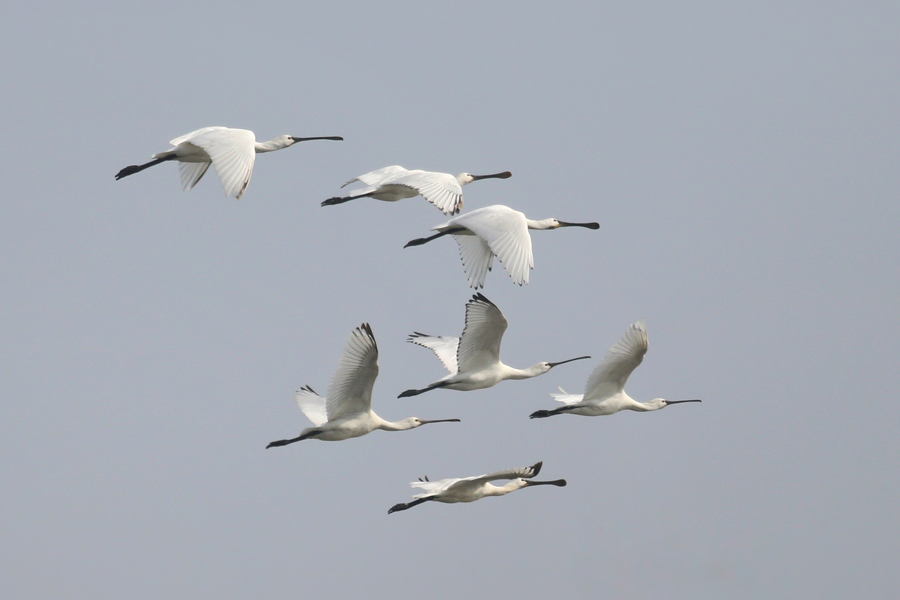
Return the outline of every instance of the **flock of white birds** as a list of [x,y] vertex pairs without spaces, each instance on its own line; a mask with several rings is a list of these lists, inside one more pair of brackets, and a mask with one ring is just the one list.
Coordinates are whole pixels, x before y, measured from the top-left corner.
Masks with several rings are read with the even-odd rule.
[[[308,439],[338,441],[365,435],[375,430],[404,431],[431,423],[456,422],[460,419],[423,420],[414,416],[394,423],[381,418],[371,409],[371,395],[378,372],[378,349],[370,324],[364,323],[352,331],[324,398],[307,385],[294,395],[299,408],[313,424],[297,437],[270,442],[268,449]],[[508,322],[499,308],[479,292],[466,305],[465,325],[461,337],[433,336],[415,332],[407,340],[434,351],[450,374],[422,388],[404,391],[399,397],[409,397],[439,388],[463,391],[486,389],[508,379],[525,379],[540,376],[559,364],[590,358],[583,356],[558,362],[541,362],[525,369],[512,368],[500,362],[500,347]],[[555,219],[533,220],[507,206],[495,205],[473,210],[432,228],[437,234],[407,242],[406,247],[420,245],[449,234],[457,241],[470,288],[481,289],[496,256],[516,285],[526,285],[534,265],[529,229],[542,230],[573,226],[597,230],[598,223],[572,223]],[[220,127],[206,127],[171,140],[171,149],[153,155],[153,161],[123,168],[116,176],[117,180],[170,160],[178,162],[183,189],[192,189],[213,164],[227,195],[240,199],[249,185],[256,154],[283,149],[305,140],[343,140],[338,136],[308,137],[280,136],[267,142],[257,142],[253,131]],[[634,400],[623,391],[628,377],[641,362],[649,344],[644,320],[633,323],[590,374],[583,394],[550,394],[562,407],[532,412],[531,419],[566,414],[589,416],[610,415],[623,410],[644,412],[662,409],[672,404],[701,401],[654,399],[645,403]],[[448,216],[459,213],[463,204],[462,186],[481,179],[511,177],[510,171],[487,175],[451,174],[406,169],[395,164],[358,176],[343,185],[359,182],[367,186],[321,202],[323,206],[336,205],[362,197],[392,202],[421,195]],[[534,481],[543,464],[539,462],[529,467],[509,469],[478,476],[430,481],[426,477],[410,484],[422,490],[411,502],[395,504],[387,513],[401,511],[428,501],[451,503],[475,501],[487,496],[499,496],[526,487],[540,485],[566,486],[566,480]],[[499,480],[512,480],[501,487],[490,482]]]

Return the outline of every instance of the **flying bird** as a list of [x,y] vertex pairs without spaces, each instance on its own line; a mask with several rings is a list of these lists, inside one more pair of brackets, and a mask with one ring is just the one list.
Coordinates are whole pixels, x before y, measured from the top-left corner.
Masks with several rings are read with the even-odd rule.
[[465,327],[460,338],[445,336],[429,336],[416,331],[406,340],[432,350],[446,367],[450,374],[422,389],[412,389],[402,392],[398,397],[414,396],[436,388],[443,388],[465,391],[489,388],[506,379],[526,379],[541,375],[558,365],[591,357],[583,356],[558,362],[540,362],[526,369],[517,369],[501,363],[499,354],[502,337],[508,326],[507,320],[498,307],[478,292],[466,305]]
[[477,289],[483,287],[487,272],[491,270],[494,255],[501,262],[515,283],[521,285],[529,283],[529,273],[534,265],[529,229],[542,230],[575,226],[598,230],[599,223],[578,223],[566,222],[551,218],[537,221],[529,219],[522,213],[503,205],[493,205],[474,210],[454,218],[445,223],[432,228],[437,234],[428,237],[411,240],[404,247],[421,245],[448,234],[452,235],[459,245],[460,254],[470,287]]
[[338,441],[361,436],[378,429],[389,431],[405,431],[425,424],[443,422],[459,422],[459,419],[425,420],[413,417],[397,422],[385,421],[371,410],[371,394],[379,370],[377,346],[370,325],[364,322],[352,332],[328,388],[327,399],[320,396],[308,386],[296,392],[295,400],[302,411],[315,426],[304,429],[298,437],[270,442],[266,448],[282,446],[307,439],[317,439],[327,441]]
[[[408,509],[425,502],[432,501],[447,503],[472,502],[488,496],[501,496],[525,487],[541,485],[551,485],[562,487],[568,485],[565,479],[550,481],[534,481],[530,479],[538,475],[542,466],[541,461],[530,467],[512,469],[466,478],[445,479],[432,482],[426,477],[410,483],[411,487],[423,489],[424,493],[414,495],[414,500],[407,503],[398,503],[389,509],[388,514]],[[509,478],[513,480],[502,486],[496,486],[489,482]]]
[[338,136],[314,137],[303,138],[283,135],[267,142],[256,142],[255,134],[248,130],[214,126],[199,129],[169,141],[173,148],[153,155],[154,160],[144,164],[125,167],[115,176],[116,180],[129,176],[161,163],[169,161],[178,161],[183,190],[190,190],[204,175],[213,163],[227,195],[240,199],[249,184],[257,153],[269,152],[286,148],[298,142],[314,140],[344,140]]
[[558,401],[563,402],[564,406],[550,410],[539,410],[531,414],[529,418],[542,418],[562,414],[572,414],[586,416],[600,416],[609,415],[624,410],[644,412],[662,409],[669,405],[690,402],[701,402],[701,399],[679,400],[668,400],[657,398],[645,403],[636,401],[625,393],[624,386],[629,376],[642,361],[649,346],[645,322],[641,320],[630,326],[623,336],[608,352],[589,377],[583,395],[568,394],[560,387],[560,394],[550,394]]
[[487,175],[472,175],[465,172],[455,176],[451,174],[418,170],[408,170],[398,165],[393,165],[361,175],[343,184],[342,188],[356,181],[363,183],[366,187],[354,190],[344,197],[333,197],[322,202],[322,206],[335,205],[359,198],[368,197],[384,201],[393,202],[421,195],[445,214],[458,214],[463,204],[462,186],[477,180],[493,178],[505,179],[511,177],[510,171]]

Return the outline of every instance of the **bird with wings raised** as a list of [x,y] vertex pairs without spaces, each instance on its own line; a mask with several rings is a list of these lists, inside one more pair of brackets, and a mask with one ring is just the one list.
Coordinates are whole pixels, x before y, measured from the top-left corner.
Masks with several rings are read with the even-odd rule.
[[338,441],[361,436],[378,429],[389,431],[406,431],[429,423],[448,422],[459,422],[459,419],[425,420],[413,416],[398,422],[385,421],[371,410],[371,400],[373,387],[379,371],[378,360],[378,349],[371,328],[366,322],[352,332],[340,359],[338,368],[331,378],[326,398],[319,396],[309,385],[296,392],[295,399],[300,409],[314,425],[303,430],[298,437],[271,442],[266,448],[282,446],[307,439],[315,439],[327,441]]
[[589,377],[582,395],[568,394],[560,387],[560,394],[550,394],[558,401],[565,405],[555,409],[534,411],[529,418],[543,418],[560,414],[572,414],[584,416],[600,416],[609,415],[624,410],[643,412],[658,410],[669,405],[690,402],[701,402],[701,399],[679,400],[668,400],[657,398],[645,403],[636,401],[625,393],[624,386],[629,376],[641,363],[648,348],[647,330],[644,320],[632,324],[620,340],[610,348],[608,352]]
[[398,397],[414,396],[433,389],[442,388],[465,391],[489,388],[506,379],[526,379],[541,375],[558,365],[591,357],[583,356],[558,362],[541,362],[525,369],[516,369],[500,362],[500,344],[509,323],[499,308],[482,294],[476,293],[466,305],[465,327],[460,338],[445,336],[431,336],[416,332],[410,335],[407,341],[431,349],[441,361],[450,373],[443,378],[421,389],[412,389],[402,392]]

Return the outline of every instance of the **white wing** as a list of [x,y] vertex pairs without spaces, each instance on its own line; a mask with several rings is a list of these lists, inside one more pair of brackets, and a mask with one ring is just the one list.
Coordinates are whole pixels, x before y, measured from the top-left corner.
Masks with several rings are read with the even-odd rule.
[[433,351],[441,361],[447,370],[453,375],[458,374],[457,357],[459,342],[459,338],[447,336],[430,336],[415,331],[407,340],[408,342],[420,345]]
[[498,307],[478,292],[466,305],[466,314],[465,327],[459,343],[457,360],[460,372],[476,372],[494,365],[499,361],[499,355],[502,338],[508,326],[508,322]]
[[453,478],[434,481],[419,481],[411,482],[410,486],[424,490],[424,493],[414,495],[413,498],[418,498],[429,497],[435,495],[439,495],[453,485],[461,481],[466,481],[471,478],[464,479],[458,478]]
[[315,426],[321,426],[327,422],[326,399],[320,396],[309,386],[305,386],[296,392],[294,397],[300,409]]
[[487,273],[491,270],[494,255],[486,241],[480,237],[471,235],[452,235],[459,245],[461,260],[471,288],[478,289],[483,288]]
[[542,461],[529,467],[509,469],[471,477],[447,479],[432,482],[428,481],[417,481],[409,483],[411,487],[423,489],[425,493],[414,495],[413,498],[421,498],[440,494],[452,487],[472,486],[476,487],[481,485],[485,482],[502,479],[531,478],[538,475],[542,467]]
[[450,224],[464,227],[484,240],[503,265],[507,272],[516,284],[521,285],[529,283],[529,272],[534,267],[531,241],[525,214],[502,205],[495,205],[474,210],[452,220]]
[[187,191],[193,188],[205,174],[211,164],[210,162],[180,162],[178,163],[183,190]]
[[187,133],[168,142],[174,147],[186,142],[192,142],[192,138],[220,131],[230,129],[222,126],[209,126]]
[[379,371],[378,362],[378,349],[369,323],[364,323],[352,332],[339,361],[339,367],[332,376],[326,397],[326,408],[328,421],[369,411],[371,407],[371,393]]
[[357,181],[361,182],[369,186],[378,186],[399,176],[408,173],[408,170],[401,166],[397,165],[392,165],[363,174],[348,181],[340,187],[342,188]]
[[580,394],[570,394],[566,392],[563,388],[559,387],[560,393],[550,393],[551,397],[555,400],[563,403],[567,405],[573,404],[582,401],[584,395]]
[[635,368],[640,365],[648,347],[648,338],[645,324],[643,319],[631,325],[621,339],[611,347],[606,355],[591,374],[587,381],[584,396],[585,401],[605,399],[617,393],[621,393],[628,378]]
[[528,467],[508,469],[470,478],[471,480],[481,482],[491,481],[501,479],[530,478],[537,476],[542,468],[542,460],[534,465]]
[[445,214],[455,214],[459,212],[463,204],[463,196],[462,189],[455,176],[445,173],[415,170],[391,179],[390,184],[408,187],[416,191]]
[[175,145],[187,142],[203,149],[210,157],[222,182],[226,195],[240,199],[249,184],[255,160],[255,136],[253,131],[220,127],[209,127],[171,141]]

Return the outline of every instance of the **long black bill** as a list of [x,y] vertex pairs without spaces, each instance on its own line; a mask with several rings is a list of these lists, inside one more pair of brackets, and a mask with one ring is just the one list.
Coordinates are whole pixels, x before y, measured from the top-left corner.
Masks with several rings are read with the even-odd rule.
[[584,223],[576,223],[570,222],[558,221],[560,227],[572,227],[570,226],[582,227],[595,230],[599,229],[600,227],[599,223],[594,222]]
[[432,420],[421,420],[419,421],[423,424],[438,423],[449,422],[461,422],[461,420],[456,418],[452,419]]
[[583,356],[575,358],[559,362],[552,362],[548,363],[551,368],[552,368],[559,365],[578,360],[587,359],[592,358],[589,356]]
[[295,142],[299,142],[315,140],[322,140],[343,141],[343,137],[337,136],[313,137],[302,138],[298,137],[293,137],[292,135],[291,139]]
[[700,402],[703,400],[697,399],[687,399],[689,400],[668,401],[667,399],[666,404],[666,405],[677,404],[681,403],[694,402]]
[[495,178],[506,179],[511,177],[512,173],[508,171],[505,171],[500,173],[485,175],[472,175],[473,181],[491,178]]
[[551,485],[559,487],[563,487],[567,485],[566,479],[558,479],[560,480],[548,481],[527,481],[525,487],[535,486],[540,485]]

